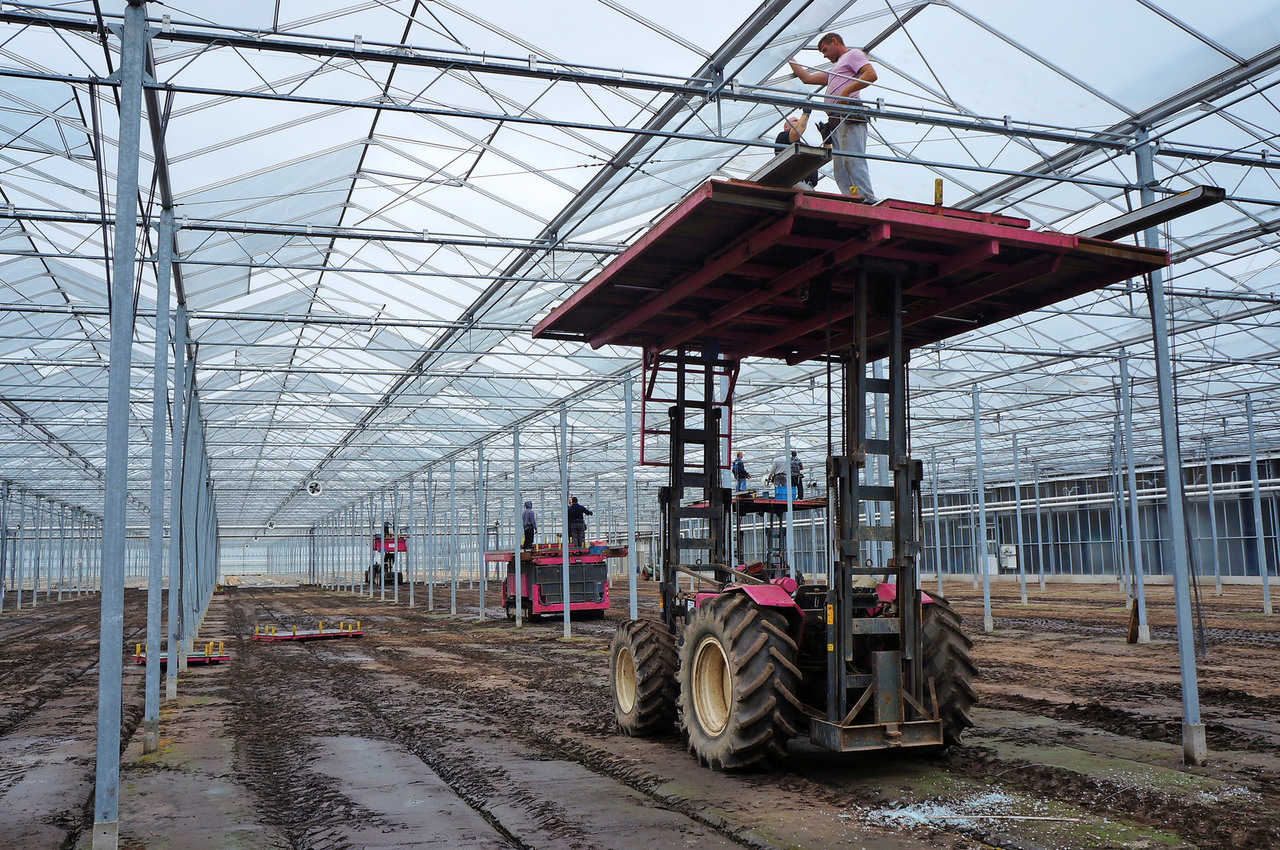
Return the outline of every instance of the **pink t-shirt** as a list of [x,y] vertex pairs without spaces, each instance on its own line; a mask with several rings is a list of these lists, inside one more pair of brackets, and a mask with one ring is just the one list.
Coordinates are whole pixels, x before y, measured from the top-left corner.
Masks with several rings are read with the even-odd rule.
[[[863,67],[869,63],[868,57],[862,50],[851,48],[838,59],[827,73],[827,83],[826,92],[829,96],[834,95],[851,81]],[[861,89],[852,93],[849,97],[861,99]],[[828,96],[828,102],[838,102],[837,98]]]

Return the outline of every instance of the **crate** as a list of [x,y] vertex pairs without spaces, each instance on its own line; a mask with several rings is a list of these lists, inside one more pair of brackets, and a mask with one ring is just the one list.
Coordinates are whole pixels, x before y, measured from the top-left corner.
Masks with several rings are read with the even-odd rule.
[[[788,499],[787,490],[788,488],[784,485],[774,486],[774,498],[780,501],[784,501]],[[792,501],[798,500],[797,489],[795,486],[790,487]]]

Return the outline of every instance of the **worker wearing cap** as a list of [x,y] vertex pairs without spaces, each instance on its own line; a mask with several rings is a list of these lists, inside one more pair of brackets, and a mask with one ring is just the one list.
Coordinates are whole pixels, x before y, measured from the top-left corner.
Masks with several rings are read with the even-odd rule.
[[[877,74],[864,51],[847,47],[839,34],[832,32],[821,37],[817,48],[833,65],[829,71],[815,71],[806,69],[793,60],[789,63],[792,71],[803,83],[826,86],[827,102],[838,103],[861,99],[861,90],[878,79]],[[840,117],[829,113],[827,136],[841,153],[833,161],[834,176],[842,194],[849,195],[866,203],[876,203],[865,156],[867,142],[868,120],[858,115]]]

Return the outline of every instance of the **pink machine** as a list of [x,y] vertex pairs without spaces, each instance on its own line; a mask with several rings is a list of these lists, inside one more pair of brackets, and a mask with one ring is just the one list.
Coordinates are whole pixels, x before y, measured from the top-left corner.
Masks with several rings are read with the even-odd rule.
[[[569,555],[570,613],[586,618],[602,618],[609,607],[609,581],[608,558],[626,556],[628,547],[607,547],[593,542],[588,548],[570,548]],[[563,614],[562,553],[560,544],[539,544],[534,550],[521,551],[521,578],[519,596],[525,617]],[[514,619],[516,608],[514,552],[490,552],[485,555],[486,561],[506,563],[506,574],[502,586],[504,605],[509,619]]]

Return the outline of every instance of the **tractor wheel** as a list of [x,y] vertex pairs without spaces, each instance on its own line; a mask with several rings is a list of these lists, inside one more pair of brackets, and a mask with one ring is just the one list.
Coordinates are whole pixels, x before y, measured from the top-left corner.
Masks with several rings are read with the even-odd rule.
[[796,693],[802,675],[794,663],[798,647],[788,632],[786,617],[776,609],[758,606],[741,593],[728,593],[709,600],[696,613],[686,629],[680,654],[679,699],[681,729],[687,735],[689,751],[708,767],[720,770],[764,769],[785,756],[787,740],[797,734],[796,719],[802,709]]
[[623,733],[632,736],[647,736],[671,731],[674,725],[676,710],[675,686],[676,654],[674,638],[660,622],[646,620],[627,620],[618,627],[611,645],[610,658],[610,680],[615,717]]
[[979,701],[971,683],[979,672],[968,655],[973,643],[961,630],[961,618],[946,600],[931,594],[933,602],[923,606],[922,625],[924,648],[923,676],[926,682],[933,677],[942,726],[944,747],[960,744],[963,730],[973,725],[972,707]]

